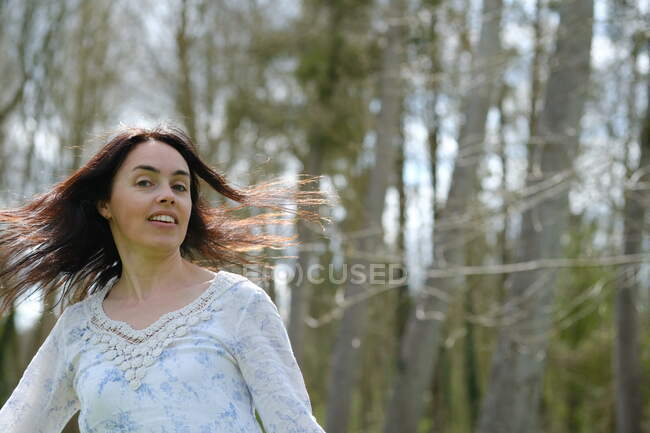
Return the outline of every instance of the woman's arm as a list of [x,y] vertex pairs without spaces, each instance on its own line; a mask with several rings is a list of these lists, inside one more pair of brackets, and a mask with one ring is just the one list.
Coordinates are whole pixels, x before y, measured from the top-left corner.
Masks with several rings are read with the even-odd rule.
[[252,293],[237,324],[235,353],[240,369],[252,395],[255,405],[267,433],[282,433],[290,431],[310,433],[325,433],[312,414],[310,401],[301,372],[293,354],[285,327],[275,305],[265,291],[248,281],[243,283],[251,286]]
[[28,366],[14,391],[0,410],[0,432],[7,433],[59,433],[79,408],[79,402],[72,386],[72,380],[73,372],[66,359],[65,352],[65,331],[64,320],[68,309],[66,309]]

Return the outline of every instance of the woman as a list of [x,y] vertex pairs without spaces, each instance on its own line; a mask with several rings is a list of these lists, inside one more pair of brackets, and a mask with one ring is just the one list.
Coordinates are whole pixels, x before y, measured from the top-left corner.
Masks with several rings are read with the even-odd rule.
[[[266,292],[244,277],[221,269],[215,272],[196,263],[199,257],[217,265],[254,263],[255,259],[242,252],[258,248],[287,246],[292,238],[255,234],[250,229],[262,224],[286,224],[278,212],[238,220],[229,214],[250,205],[283,211],[282,201],[290,190],[271,183],[238,192],[200,160],[190,139],[181,130],[164,126],[151,129],[128,128],[119,132],[80,170],[22,208],[0,212],[0,282],[2,286],[2,311],[9,309],[17,297],[38,283],[49,295],[59,288],[70,301],[0,412],[0,432],[7,433],[59,432],[79,409],[80,432],[261,432],[255,416],[255,407],[267,432],[323,432],[311,412],[309,398],[278,311]],[[212,208],[199,196],[199,177],[221,194],[242,204],[234,208]],[[319,192],[294,192],[293,205],[315,205],[325,202]],[[299,209],[296,216],[318,221],[317,214]]]

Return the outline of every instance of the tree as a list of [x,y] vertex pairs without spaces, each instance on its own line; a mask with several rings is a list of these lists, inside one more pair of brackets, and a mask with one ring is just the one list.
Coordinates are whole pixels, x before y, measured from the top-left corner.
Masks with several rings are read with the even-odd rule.
[[[641,383],[641,368],[639,356],[638,317],[636,299],[640,288],[636,271],[637,265],[632,264],[621,268],[621,272],[625,275],[616,291],[615,304],[615,315],[616,333],[614,357],[616,395],[617,433],[640,433],[642,418]],[[639,168],[630,174],[624,194],[623,223],[623,254],[637,254],[641,252],[645,217],[649,196],[647,187],[643,184],[649,178],[650,162],[650,79],[648,79],[646,95],[647,101],[645,116],[642,120],[640,142],[639,140],[640,153]]]
[[[514,275],[507,298],[520,308],[521,319],[500,329],[497,347],[493,356],[488,389],[484,395],[477,431],[481,433],[523,433],[537,431],[540,392],[550,321],[549,308],[552,304],[556,270],[547,270],[545,275],[542,271],[521,272]],[[539,122],[539,137],[531,137],[537,144],[529,156],[530,174],[526,185],[538,185],[554,176],[572,169],[578,150],[580,124],[586,99],[590,72],[593,6],[593,0],[572,0],[560,3],[560,17],[555,52],[551,61],[552,68],[547,84],[544,106]],[[566,228],[569,214],[568,199],[569,182],[563,182],[557,189],[548,191],[535,205],[524,213],[517,257],[519,261],[556,257],[561,250],[561,238]]]
[[[433,238],[436,264],[441,267],[448,263],[464,264],[463,248],[450,248],[450,241],[458,242],[468,226],[443,227],[442,221],[461,220],[466,223],[468,216],[472,210],[470,206],[477,193],[477,167],[480,160],[476,155],[482,155],[487,113],[493,102],[493,89],[499,75],[498,61],[500,52],[499,30],[502,6],[501,0],[489,0],[484,3],[483,20],[479,44],[472,60],[472,70],[480,84],[467,95],[463,106],[466,111],[466,117],[460,132],[457,161],[453,171],[450,189],[445,207],[439,211],[435,218]],[[384,431],[388,433],[415,433],[421,416],[423,396],[431,380],[441,336],[441,318],[445,317],[446,303],[429,290],[435,288],[447,294],[463,282],[457,280],[435,280],[428,278],[425,285],[427,289],[413,302],[402,343],[395,382],[388,407]],[[468,155],[468,161],[463,161],[463,155]]]
[[[364,194],[358,213],[368,233],[354,243],[357,250],[366,256],[354,258],[347,264],[350,269],[359,264],[363,270],[368,279],[372,261],[367,256],[386,251],[383,240],[382,218],[387,188],[391,183],[391,176],[397,160],[401,136],[401,121],[400,117],[403,97],[403,88],[400,70],[403,57],[404,17],[407,3],[403,0],[392,0],[387,7],[387,21],[388,29],[385,35],[379,74],[379,99],[381,106],[377,120],[374,162],[363,188]],[[360,366],[360,348],[364,335],[368,313],[368,303],[362,300],[355,303],[344,310],[337,336],[332,361],[328,392],[328,409],[325,429],[331,433],[343,433],[348,431],[350,408]],[[351,280],[346,282],[345,295],[346,300],[357,298],[369,289],[370,281],[356,282]]]

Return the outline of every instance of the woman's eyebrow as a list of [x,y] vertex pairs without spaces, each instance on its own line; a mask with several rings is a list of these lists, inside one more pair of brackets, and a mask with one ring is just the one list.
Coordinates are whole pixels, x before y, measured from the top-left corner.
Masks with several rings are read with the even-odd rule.
[[[138,169],[141,169],[155,172],[156,173],[161,173],[159,172],[161,171],[154,167],[147,165],[139,165],[135,167],[134,167],[132,171],[134,171]],[[180,170],[180,169],[173,172],[172,175],[181,175],[185,176],[190,177],[189,173],[183,170]]]

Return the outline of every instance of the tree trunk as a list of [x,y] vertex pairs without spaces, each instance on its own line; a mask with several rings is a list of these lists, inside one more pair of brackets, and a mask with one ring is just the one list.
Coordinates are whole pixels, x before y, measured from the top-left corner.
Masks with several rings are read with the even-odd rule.
[[[402,89],[400,71],[403,55],[403,35],[402,26],[406,5],[405,0],[392,0],[389,5],[389,27],[383,54],[379,87],[380,91],[381,109],[378,116],[375,161],[371,171],[364,202],[361,208],[363,212],[362,219],[373,232],[370,236],[359,241],[359,250],[366,253],[376,253],[384,250],[382,222],[386,191],[389,184],[389,175],[394,172],[401,135],[399,131],[401,126]],[[334,348],[331,373],[329,382],[326,427],[327,433],[344,433],[348,431],[350,407],[356,383],[360,357],[360,345],[363,338],[367,316],[367,302],[359,302],[344,311]],[[356,297],[367,289],[366,284],[348,281],[344,298]],[[367,277],[369,261],[360,259],[357,263],[348,263],[350,268],[356,264],[361,265]]]
[[[523,319],[516,323],[506,325],[500,329],[496,351],[493,357],[488,390],[484,396],[478,427],[479,433],[521,433],[536,432],[544,363],[550,325],[550,310],[553,304],[553,286],[557,271],[519,272],[513,276],[512,285],[507,295],[508,299],[521,304]],[[546,92],[545,104],[538,124],[540,141],[528,161],[536,168],[529,171],[528,185],[532,186],[546,178],[572,168],[578,149],[580,123],[587,94],[590,71],[590,51],[592,35],[593,0],[572,0],[561,3],[557,42]],[[557,257],[561,250],[561,238],[568,223],[568,181],[560,190],[524,213],[518,255],[519,261]],[[542,178],[535,176],[541,172]]]
[[[480,85],[471,89],[465,100],[466,119],[459,137],[458,157],[453,172],[448,198],[444,209],[436,216],[436,220],[458,218],[465,216],[472,199],[476,197],[477,169],[482,153],[487,115],[492,101],[494,84],[498,82],[499,70],[495,65],[501,51],[499,34],[502,6],[502,0],[485,0],[483,14],[484,18],[479,44],[472,62],[472,70],[480,75]],[[415,433],[422,413],[422,400],[431,382],[441,335],[441,320],[445,316],[447,308],[445,301],[428,293],[423,293],[413,302],[402,344],[396,379],[388,408],[384,431],[388,433]],[[449,249],[450,241],[458,242],[467,228],[440,228],[440,224],[435,223],[433,232],[435,261],[440,267],[450,262],[461,266],[464,262],[462,241],[460,247]],[[461,284],[462,280],[434,280],[427,278],[426,287],[439,289],[444,293],[450,293],[452,288]],[[473,153],[467,161],[461,161],[467,153]]]
[[190,49],[191,39],[188,33],[188,18],[189,8],[187,0],[182,0],[179,28],[176,33],[176,50],[179,69],[179,79],[176,100],[176,104],[178,112],[181,116],[189,137],[194,140],[198,140],[196,123],[197,121],[194,109],[194,94],[192,84],[190,57]]
[[[301,270],[303,277],[299,283],[291,288],[290,313],[288,331],[295,357],[300,365],[302,366],[304,351],[305,320],[311,295],[311,284],[306,277],[310,265],[315,264],[312,260],[316,257],[308,248],[301,248],[299,253],[298,264]],[[311,140],[305,163],[305,172],[309,175],[318,176],[322,175],[323,147]],[[297,227],[300,242],[308,244],[312,243],[316,241],[315,233],[311,230],[303,223],[299,223]],[[319,189],[320,182],[308,186],[310,190]]]
[[[637,274],[638,265],[622,266],[622,283],[617,289],[615,297],[615,314],[616,334],[614,360],[616,395],[617,433],[641,433],[642,408],[640,384],[641,384],[641,368],[639,356],[638,319],[635,299],[639,289]],[[624,219],[624,237],[623,254],[640,254],[646,208],[648,201],[648,194],[643,187],[635,189],[633,184],[631,189],[625,190]],[[639,170],[650,170],[650,93],[647,93],[648,103],[641,130]],[[648,176],[641,175],[639,182],[647,182]],[[648,81],[648,91],[650,91],[650,81]]]
[[[399,195],[396,249],[397,255],[402,258],[401,264],[403,268],[398,271],[393,277],[400,281],[406,277],[404,270],[406,263],[406,241],[405,237],[407,212],[407,193],[404,178],[404,165],[406,153],[403,131],[403,126],[401,129],[400,145],[396,163],[396,188]],[[409,287],[408,281],[402,286],[396,288],[395,309],[395,341],[399,341],[403,334],[410,304]],[[402,113],[405,107],[401,107]],[[404,118],[401,113],[400,117]]]

